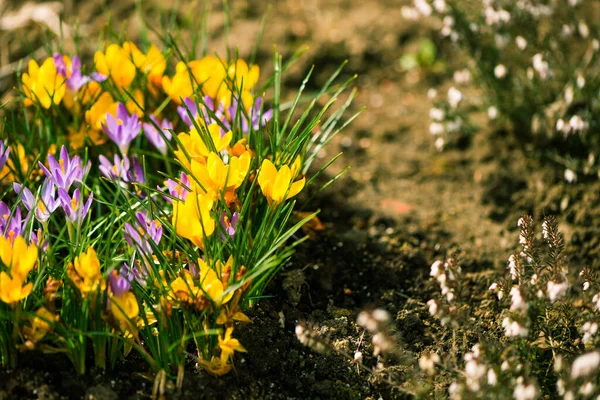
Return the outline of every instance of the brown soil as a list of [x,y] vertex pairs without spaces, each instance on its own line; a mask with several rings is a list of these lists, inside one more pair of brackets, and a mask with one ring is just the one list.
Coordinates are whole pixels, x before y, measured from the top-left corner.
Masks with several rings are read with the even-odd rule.
[[[350,172],[316,200],[313,207],[322,209],[321,218],[328,230],[301,248],[281,277],[275,280],[265,294],[272,295],[251,312],[254,323],[239,329],[239,338],[249,352],[236,358],[236,371],[223,378],[214,378],[188,364],[182,393],[168,387],[169,398],[362,398],[402,398],[406,395],[385,382],[391,375],[399,386],[420,352],[432,344],[424,329],[432,322],[424,305],[433,290],[427,283],[430,263],[458,250],[465,269],[478,275],[480,290],[486,290],[489,270],[502,270],[514,244],[516,218],[523,213],[547,214],[560,213],[573,252],[581,263],[597,259],[598,244],[584,221],[598,221],[600,196],[583,185],[563,185],[552,167],[526,160],[517,144],[511,145],[507,135],[489,132],[485,125],[466,149],[437,153],[427,129],[431,104],[425,93],[432,86],[445,93],[451,81],[451,76],[401,72],[398,61],[402,54],[426,35],[436,40],[427,27],[403,22],[397,0],[309,2],[281,1],[273,5],[259,55],[263,65],[270,64],[273,43],[286,56],[305,43],[311,48],[285,79],[285,87],[291,95],[312,63],[317,71],[310,89],[316,89],[344,59],[350,60],[345,75],[359,74],[355,110],[366,105],[366,111],[326,149],[329,157],[343,150],[344,154],[331,171],[331,176],[350,164]],[[17,370],[0,372],[0,398],[147,398],[152,395],[153,377],[139,360],[134,359],[110,372],[93,371],[79,378],[63,358],[28,353]],[[293,330],[299,321],[309,321],[337,347],[351,354],[358,350],[362,331],[354,322],[359,311],[379,305],[397,316],[396,327],[408,355],[404,367],[392,366],[375,375],[358,369],[352,362],[337,354],[320,355],[300,345]],[[77,15],[88,36],[95,39],[106,23],[105,13],[123,25],[129,39],[140,36],[140,27],[132,0],[113,2],[90,1],[65,11],[65,15]],[[248,55],[265,7],[261,1],[234,2],[230,44],[239,46],[241,56]],[[212,48],[221,49],[224,42],[222,14],[215,13],[211,21]],[[192,6],[182,1],[177,21],[183,24],[193,19]],[[143,7],[154,22],[159,2],[151,1]],[[9,56],[10,63],[25,55],[15,42]],[[377,361],[366,356],[370,350],[363,340],[360,350],[365,354],[365,364],[372,367]],[[562,211],[563,198],[568,197],[571,205]],[[38,36],[31,40],[32,49],[40,40]]]

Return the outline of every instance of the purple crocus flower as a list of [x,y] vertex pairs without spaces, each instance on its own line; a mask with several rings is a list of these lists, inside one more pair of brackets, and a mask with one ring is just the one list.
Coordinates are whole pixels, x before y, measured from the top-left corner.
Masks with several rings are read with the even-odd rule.
[[231,219],[227,215],[226,211],[223,211],[220,219],[220,223],[224,230],[225,231],[221,235],[222,242],[226,240],[225,232],[231,238],[233,238],[236,232],[236,228],[239,218],[239,212],[233,212]]
[[117,108],[116,117],[109,113],[106,114],[106,123],[101,125],[108,136],[119,148],[123,156],[126,156],[131,142],[137,137],[141,130],[142,125],[138,118],[137,114],[130,115],[123,103],[119,103]]
[[136,214],[136,218],[133,225],[129,223],[125,223],[124,228],[126,241],[132,248],[146,255],[152,254],[152,246],[148,240],[152,240],[157,246],[162,237],[162,233],[163,229],[161,224],[156,220],[149,221],[144,213],[139,212]]
[[81,63],[79,57],[75,56],[72,58],[70,68],[68,68],[62,55],[56,52],[53,56],[55,66],[59,74],[66,78],[67,89],[72,92],[76,92],[83,86],[91,80],[90,77],[82,75],[81,68]]
[[213,100],[210,96],[204,96],[203,99],[204,104],[200,104],[202,113],[199,112],[196,102],[190,98],[184,98],[184,106],[179,106],[177,110],[182,120],[190,129],[194,128],[193,120],[189,118],[188,109],[195,121],[202,116],[207,126],[214,122],[214,118],[208,113],[204,105],[212,111],[216,118],[224,122],[225,120],[224,109],[223,105],[219,103],[218,107],[215,107],[215,104]]
[[140,198],[144,199],[147,195],[143,191],[141,186],[146,185],[146,178],[142,167],[138,159],[134,155],[133,160],[133,166],[132,171],[128,171],[128,180],[133,184],[136,193]]
[[10,147],[8,146],[5,147],[4,141],[0,141],[0,170],[2,170],[6,164],[8,160],[10,152]]
[[[273,113],[272,109],[267,110],[261,114],[261,109],[263,100],[262,97],[258,97],[250,111],[249,115],[252,128],[256,132],[259,128],[267,124],[272,119]],[[228,109],[230,117],[230,122],[225,123],[227,127],[229,127],[237,122],[238,107],[244,107],[240,105],[236,97],[232,99],[232,105]],[[249,132],[250,125],[245,113],[240,110],[239,120],[240,120],[242,132],[246,133]]]
[[25,206],[30,212],[33,211],[36,219],[43,224],[47,222],[51,215],[59,206],[59,201],[55,197],[55,186],[47,177],[42,185],[40,194],[36,204],[36,198],[30,190],[22,185],[17,183],[13,183],[13,188],[16,193],[19,194],[22,201]]
[[146,286],[146,274],[139,265],[135,266],[129,266],[126,262],[122,266],[119,271],[119,275],[123,276],[125,278],[131,283],[133,283],[133,281],[137,281],[141,286]]
[[[185,173],[181,172],[180,178],[180,182],[170,179],[166,181],[167,188],[170,195],[181,200],[185,200],[190,191],[185,188],[190,187],[190,183],[189,179]],[[171,198],[167,196],[163,196],[168,202],[172,202]]]
[[120,297],[124,294],[129,291],[131,287],[131,283],[126,277],[121,275],[114,269],[109,275],[108,280],[109,278],[109,286],[113,295],[113,296]]
[[72,198],[64,189],[60,188],[58,190],[58,196],[63,209],[69,222],[70,222],[78,228],[80,227],[90,208],[93,198],[93,191],[90,195],[84,205],[79,188],[75,190]]
[[22,234],[25,230],[28,220],[29,222],[30,214],[23,220],[20,207],[16,206],[13,214],[12,211],[4,202],[0,201],[0,234],[7,238],[14,238]]
[[75,183],[77,185],[81,184],[84,176],[89,170],[91,164],[89,160],[85,167],[82,166],[82,162],[80,156],[75,156],[71,159],[65,146],[62,146],[60,153],[60,157],[58,161],[49,153],[47,157],[49,168],[47,168],[39,161],[39,165],[46,176],[57,188],[68,191],[71,185]]
[[155,123],[144,123],[143,126],[144,132],[147,138],[159,151],[163,156],[167,154],[167,144],[165,140],[159,131],[154,124],[160,127],[167,141],[171,141],[172,135],[171,131],[174,125],[164,118],[160,124],[154,115],[149,118]]
[[99,168],[101,172],[106,178],[119,182],[128,182],[128,175],[130,168],[130,162],[127,156],[124,156],[122,160],[118,154],[114,154],[114,163],[111,163],[105,156],[101,155],[99,158],[100,164]]

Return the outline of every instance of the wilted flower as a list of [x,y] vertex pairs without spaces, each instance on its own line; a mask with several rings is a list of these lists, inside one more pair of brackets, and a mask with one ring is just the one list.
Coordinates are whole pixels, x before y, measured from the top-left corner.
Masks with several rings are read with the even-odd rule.
[[123,156],[126,156],[130,145],[140,132],[142,125],[138,118],[137,114],[130,115],[122,102],[117,105],[116,117],[111,114],[106,114],[106,123],[101,125],[108,136],[119,148]]

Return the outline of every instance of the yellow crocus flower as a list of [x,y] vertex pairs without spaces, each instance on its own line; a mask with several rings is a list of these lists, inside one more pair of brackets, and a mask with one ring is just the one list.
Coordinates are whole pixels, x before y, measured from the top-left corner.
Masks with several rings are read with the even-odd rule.
[[173,77],[163,76],[162,81],[163,89],[168,96],[178,104],[181,104],[181,100],[192,96],[196,88],[200,89],[201,93],[212,98],[216,98],[220,88],[224,84],[223,81],[227,76],[224,65],[224,61],[216,57],[208,56],[200,60],[190,61],[187,65],[180,61],[176,66],[176,71]]
[[113,99],[110,93],[104,91],[97,100],[85,114],[86,122],[90,125],[92,129],[98,130],[102,130],[102,124],[105,122],[107,113],[112,115],[116,115],[118,104]]
[[[24,175],[28,172],[30,160],[28,155],[23,145],[19,143],[15,143],[17,144],[11,145],[11,154],[7,161],[5,166],[0,170],[0,181],[5,180],[9,182],[13,182],[18,181],[20,175]],[[13,157],[16,152],[16,158],[18,158],[18,162],[15,162]]]
[[128,52],[136,67],[144,74],[148,76],[149,87],[155,95],[156,93],[153,87],[157,88],[161,88],[163,74],[166,68],[166,61],[163,55],[155,45],[151,45],[146,54],[143,54],[134,43],[128,41],[123,44],[123,48]]
[[[228,302],[233,297],[233,292],[225,293],[225,286],[220,277],[218,276],[216,271],[212,268],[203,260],[199,258],[198,263],[200,271],[200,285],[204,294],[208,296],[218,307]],[[218,262],[216,268],[222,267],[222,263]]]
[[38,250],[37,246],[32,243],[29,247],[22,236],[18,236],[12,241],[9,239],[0,236],[0,257],[4,265],[10,269],[11,276],[23,282],[36,263],[37,262]]
[[173,201],[173,217],[172,222],[176,229],[177,234],[188,239],[197,246],[202,248],[204,238],[209,236],[215,231],[215,222],[211,217],[210,212],[214,202],[208,197],[201,194],[191,193],[187,196],[185,201]]
[[305,184],[305,179],[304,177],[297,181],[292,183],[294,177],[291,170],[288,165],[284,165],[278,170],[270,160],[264,159],[258,177],[259,184],[263,193],[270,203],[279,203],[296,195],[302,190]]
[[23,73],[22,78],[24,92],[26,97],[24,103],[27,107],[38,102],[44,108],[48,109],[53,103],[58,105],[64,97],[66,90],[66,85],[65,78],[58,74],[53,58],[50,57],[45,60],[40,67],[34,59],[29,61],[28,69],[28,73]]
[[132,292],[128,291],[118,296],[111,296],[110,301],[110,309],[112,314],[117,321],[121,330],[133,334],[137,333],[137,320],[139,317],[139,306],[135,296]]
[[[185,133],[179,133],[178,138],[192,160],[202,164],[205,164],[208,157],[211,152],[201,136],[194,127],[189,134]],[[214,145],[217,152],[220,152],[228,147],[231,141],[233,133],[229,130],[225,135],[221,136],[221,128],[218,124],[214,123],[206,127],[208,135],[209,135]],[[191,168],[191,164],[188,160],[183,150],[179,149],[174,153],[181,163],[189,169]]]
[[128,88],[134,79],[136,74],[136,66],[130,58],[129,52],[117,44],[110,44],[105,52],[97,51],[94,56],[94,61],[97,71],[101,74],[111,78],[119,88]]
[[233,355],[235,351],[240,352],[248,352],[241,344],[238,339],[232,338],[233,327],[228,327],[223,337],[219,336],[218,338],[219,344],[221,351],[221,355],[220,359],[222,366],[228,363],[229,358]]
[[202,164],[192,159],[191,168],[192,174],[202,186],[202,188],[198,187],[197,190],[203,192],[214,200],[219,196],[223,194],[228,203],[234,200],[235,191],[244,181],[249,169],[251,157],[249,152],[245,152],[239,157],[230,156],[226,165],[217,153],[213,152],[209,154],[206,164]]
[[24,281],[17,275],[10,276],[4,271],[0,273],[0,301],[9,304],[15,303],[27,297],[31,292],[34,284],[31,282],[23,286]]
[[53,313],[44,307],[40,307],[36,312],[35,316],[31,320],[31,326],[27,326],[23,328],[23,333],[25,337],[29,342],[28,347],[33,347],[33,344],[43,339],[53,328],[51,324],[58,322],[60,318],[59,315]]
[[100,284],[102,289],[106,286],[102,279],[101,268],[100,262],[94,249],[90,247],[87,252],[82,252],[79,256],[75,258],[74,263],[70,263],[67,272],[70,279],[76,285],[84,298],[91,292],[95,290]]

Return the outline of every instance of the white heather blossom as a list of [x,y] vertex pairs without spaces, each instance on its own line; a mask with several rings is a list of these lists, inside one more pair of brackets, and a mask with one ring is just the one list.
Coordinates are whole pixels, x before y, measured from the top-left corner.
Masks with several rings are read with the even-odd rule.
[[434,107],[430,109],[429,116],[431,119],[438,122],[443,120],[445,116],[445,112],[438,108]]
[[468,84],[471,80],[471,74],[469,70],[467,69],[461,69],[463,70],[458,70],[454,72],[453,77],[454,82],[458,85],[463,85]]
[[420,369],[430,375],[433,375],[435,372],[435,364],[440,362],[440,356],[436,353],[429,353],[429,354],[421,356],[418,361]]
[[526,385],[521,382],[519,382],[516,386],[513,392],[513,396],[515,400],[534,400],[537,395],[536,387],[532,384]]
[[445,13],[447,9],[447,6],[445,0],[434,0],[433,3],[433,8],[439,13]]
[[556,130],[559,131],[565,131],[565,123],[563,119],[558,119],[556,123]]
[[487,373],[487,381],[489,385],[494,386],[496,385],[497,381],[497,376],[496,372],[492,369],[490,368]]
[[590,283],[589,281],[585,281],[583,284],[583,290],[586,291],[590,288]]
[[460,130],[462,126],[463,122],[461,118],[459,117],[458,117],[451,121],[449,121],[448,120],[447,125],[446,127],[448,132],[456,132]]
[[530,279],[530,284],[532,285],[536,285],[538,281],[538,277],[537,274],[532,274],[531,278]]
[[593,383],[588,381],[580,388],[579,393],[583,395],[584,396],[590,396],[593,392],[595,388],[596,387],[592,384]]
[[519,310],[523,311],[527,311],[528,306],[520,291],[519,287],[515,286],[514,285],[511,289],[510,293],[511,299],[511,303],[510,310],[512,311]]
[[566,88],[564,94],[564,98],[567,105],[569,105],[573,102],[574,96],[574,90],[572,86],[573,85],[568,84]]
[[433,136],[438,136],[444,133],[445,130],[444,125],[438,122],[434,122],[429,125],[429,130],[430,134],[435,135]]
[[505,360],[501,365],[501,371],[505,372],[506,371],[508,370],[510,366],[508,362],[508,361]]
[[600,48],[600,41],[597,39],[593,39],[592,42],[592,48],[595,50],[593,51],[598,51]]
[[483,377],[487,374],[487,369],[485,365],[479,362],[480,349],[478,344],[472,347],[472,352],[467,353],[464,357],[465,363],[465,375],[467,388],[472,391],[476,392],[480,390],[481,381]]
[[491,120],[495,120],[497,117],[498,113],[498,109],[494,106],[490,106],[487,111],[488,117]]
[[565,296],[568,289],[568,282],[564,281],[560,282],[548,281],[547,284],[547,294],[550,301],[553,302]]
[[562,26],[562,32],[563,36],[568,37],[572,35],[573,31],[573,29],[570,25],[566,24]]
[[571,378],[574,379],[591,375],[591,374],[596,372],[600,364],[600,353],[597,351],[585,354],[577,358],[573,363],[571,369]]
[[436,148],[436,150],[441,151],[443,150],[445,145],[445,141],[443,138],[439,137],[435,140],[434,145]]
[[441,260],[437,260],[431,265],[430,272],[430,276],[435,277],[437,278],[444,270],[443,263]]
[[454,399],[460,399],[460,387],[457,382],[452,382],[452,383],[449,387],[448,391],[449,395],[449,398]]
[[538,73],[541,79],[546,79],[549,75],[549,67],[548,63],[544,59],[543,55],[541,53],[537,53],[539,54],[534,55],[532,61],[533,59],[533,66],[534,70]]
[[581,37],[585,39],[589,36],[589,28],[585,21],[581,20],[578,24],[578,30]]
[[426,0],[414,0],[414,5],[418,12],[422,15],[426,17],[431,15],[432,11],[432,7],[430,6]]
[[358,351],[354,353],[354,361],[358,363],[361,363],[363,359],[363,355],[362,352]]
[[576,83],[578,88],[581,89],[585,86],[586,81],[583,75],[579,74],[578,75],[576,79]]
[[436,98],[438,93],[436,89],[434,88],[430,88],[427,93],[427,97],[432,100]]
[[411,21],[415,21],[419,19],[420,15],[417,9],[413,7],[410,7],[404,6],[402,7],[401,8],[401,14],[404,19]]
[[527,41],[524,37],[520,36],[517,36],[515,40],[518,48],[521,50],[524,50],[527,46]]
[[456,108],[462,99],[462,92],[454,87],[451,87],[448,91],[448,100],[452,108]]
[[508,269],[511,276],[512,280],[516,280],[518,277],[518,270],[515,256],[511,255],[509,258],[508,263]]
[[449,15],[448,15],[443,18],[443,26],[440,32],[442,36],[446,37],[451,36],[455,33],[453,29],[455,21],[453,17]]
[[520,324],[516,321],[511,321],[509,317],[505,317],[502,322],[502,327],[504,328],[506,336],[511,338],[514,337],[527,337],[528,333],[528,329]]
[[568,2],[569,6],[574,7],[579,4],[580,0],[568,0]]
[[577,181],[577,174],[573,171],[569,169],[566,169],[564,173],[564,179],[569,183],[573,183]]
[[583,335],[582,342],[586,345],[597,332],[598,330],[598,324],[595,322],[590,322],[588,321],[583,325],[582,330]]
[[382,323],[386,323],[390,320],[390,316],[388,312],[385,310],[380,308],[376,308],[372,313],[372,316],[377,322]]
[[436,300],[432,299],[427,302],[427,303],[429,310],[430,315],[432,316],[436,316],[438,311],[438,304]]
[[506,76],[507,72],[507,68],[502,64],[498,64],[494,69],[494,74],[497,79],[502,79]]
[[575,133],[581,132],[587,129],[588,127],[588,123],[584,121],[582,117],[578,115],[573,115],[569,121],[568,126],[569,131]]
[[497,34],[494,37],[495,43],[498,48],[502,49],[506,47],[510,41],[510,36],[507,35]]

